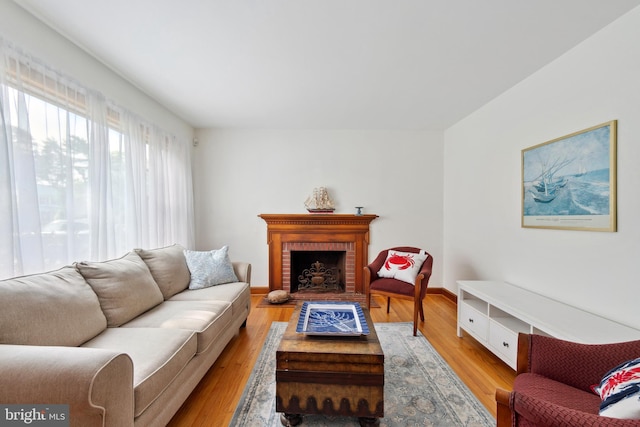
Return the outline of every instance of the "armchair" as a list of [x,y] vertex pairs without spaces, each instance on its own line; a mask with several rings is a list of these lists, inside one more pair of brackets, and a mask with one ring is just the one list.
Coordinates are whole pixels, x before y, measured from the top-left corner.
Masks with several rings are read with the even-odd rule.
[[518,339],[517,375],[511,392],[501,389],[496,389],[497,415],[497,427],[518,426],[556,426],[560,427],[609,426],[640,426],[640,420],[610,418],[599,415],[600,396],[592,391],[592,386],[599,384],[602,378],[609,370],[626,361],[640,357],[640,340],[613,344],[580,344],[540,335],[520,333]]
[[396,247],[381,251],[375,259],[368,265],[364,267],[364,285],[366,297],[367,307],[371,306],[371,295],[374,294],[382,295],[387,297],[387,313],[389,313],[390,303],[390,297],[411,300],[414,302],[413,316],[413,336],[417,335],[418,314],[420,318],[424,323],[424,313],[422,301],[426,295],[428,284],[432,272],[433,258],[429,253],[422,264],[413,284],[393,278],[381,277],[377,274],[385,263],[390,250],[417,254],[422,250],[414,247],[402,246],[404,247]]

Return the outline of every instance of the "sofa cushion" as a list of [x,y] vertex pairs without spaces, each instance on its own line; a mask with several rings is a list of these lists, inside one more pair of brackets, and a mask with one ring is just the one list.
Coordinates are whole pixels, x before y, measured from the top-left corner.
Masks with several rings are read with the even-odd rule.
[[198,251],[184,250],[186,260],[191,276],[191,280],[189,285],[189,289],[200,289],[221,284],[238,281],[228,254],[228,246],[223,246],[220,250]]
[[158,328],[181,329],[197,332],[197,353],[203,353],[232,322],[232,311],[230,303],[218,301],[166,301],[122,326],[122,328]]
[[140,415],[172,382],[195,355],[197,347],[197,341],[195,335],[192,331],[185,330],[158,328],[154,329],[136,328],[109,328],[101,334],[83,345],[83,347],[92,348],[108,349],[128,354],[132,358],[134,369],[134,384],[135,416]]
[[597,415],[599,410],[600,402],[600,398],[596,394],[579,389],[537,374],[529,373],[524,373],[517,376],[514,382],[513,390],[520,394],[530,396],[537,399],[552,402],[559,406],[584,412]]
[[250,287],[247,283],[241,282],[234,282],[197,290],[186,290],[175,295],[168,301],[222,301],[231,303],[233,316],[235,317],[247,313],[251,303]]
[[144,261],[135,252],[131,252],[118,259],[101,262],[83,262],[74,264],[78,270],[97,294],[109,327],[117,327],[141,314],[160,303],[164,300],[161,292]]
[[135,249],[135,252],[141,257],[148,267],[155,281],[163,294],[164,299],[168,299],[177,293],[185,289],[189,286],[190,278],[190,273],[186,261],[183,247],[177,244],[168,247],[146,250],[148,249]]
[[375,280],[371,282],[370,286],[370,290],[382,291],[389,292],[396,294],[400,294],[412,297],[415,295],[415,284],[410,284],[403,281],[399,281],[395,279],[387,278],[381,278]]
[[539,399],[525,394],[515,392],[511,398],[512,405],[514,412],[509,426],[528,427],[606,427],[638,427],[637,423],[633,424],[628,422],[628,420],[617,420],[602,417],[597,414],[593,414],[562,406],[548,400]]
[[40,345],[57,346],[77,346],[99,334],[106,328],[107,322],[96,295],[80,274],[73,267],[65,267],[55,271],[0,281],[0,344]]

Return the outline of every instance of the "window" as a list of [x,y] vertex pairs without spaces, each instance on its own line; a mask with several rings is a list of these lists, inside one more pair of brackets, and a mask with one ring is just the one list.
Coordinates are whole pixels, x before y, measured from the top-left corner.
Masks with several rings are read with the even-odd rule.
[[0,278],[43,271],[81,260],[101,260],[118,257],[135,247],[154,247],[177,243],[190,247],[193,239],[193,204],[192,200],[190,147],[157,127],[106,101],[102,95],[83,87],[0,40],[1,63],[0,76],[0,148],[0,231],[9,238],[0,242]]

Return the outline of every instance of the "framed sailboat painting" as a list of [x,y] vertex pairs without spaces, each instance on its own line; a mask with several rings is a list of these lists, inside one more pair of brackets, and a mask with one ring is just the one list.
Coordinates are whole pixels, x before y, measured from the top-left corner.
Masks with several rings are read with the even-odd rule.
[[522,227],[616,232],[616,140],[617,120],[605,123],[522,150]]

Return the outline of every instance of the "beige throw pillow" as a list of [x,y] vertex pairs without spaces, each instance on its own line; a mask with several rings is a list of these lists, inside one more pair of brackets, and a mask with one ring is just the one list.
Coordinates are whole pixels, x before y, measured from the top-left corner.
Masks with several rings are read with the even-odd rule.
[[87,262],[75,263],[76,267],[98,296],[101,307],[107,319],[108,327],[118,327],[164,301],[163,296],[144,261],[134,252],[130,252],[121,258],[102,262]]
[[135,249],[135,251],[144,261],[148,267],[155,281],[158,285],[163,295],[165,300],[184,290],[189,286],[190,278],[190,273],[186,261],[184,253],[184,248],[180,245],[176,244],[167,247],[148,250],[144,249]]
[[65,267],[55,271],[0,281],[0,344],[59,346],[78,346],[99,334],[107,327],[107,322],[100,306],[97,296],[81,275],[73,267]]

